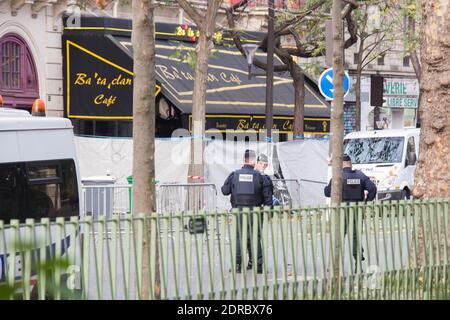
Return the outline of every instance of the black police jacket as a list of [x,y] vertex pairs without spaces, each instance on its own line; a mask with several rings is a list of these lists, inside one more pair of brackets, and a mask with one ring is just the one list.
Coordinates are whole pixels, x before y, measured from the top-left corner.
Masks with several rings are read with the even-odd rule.
[[[347,202],[351,202],[364,201],[364,191],[367,190],[368,192],[367,200],[370,201],[374,200],[376,196],[377,190],[375,185],[365,174],[358,170],[353,170],[347,167],[343,169],[342,176],[343,183],[342,186],[342,201]],[[325,188],[324,191],[326,197],[331,197],[331,179],[329,183]]]
[[222,193],[225,195],[231,195],[230,201],[233,208],[252,207],[256,207],[264,205],[268,206],[272,206],[272,197],[273,193],[271,187],[263,176],[250,165],[244,165],[242,168],[231,173],[227,178],[221,188]]

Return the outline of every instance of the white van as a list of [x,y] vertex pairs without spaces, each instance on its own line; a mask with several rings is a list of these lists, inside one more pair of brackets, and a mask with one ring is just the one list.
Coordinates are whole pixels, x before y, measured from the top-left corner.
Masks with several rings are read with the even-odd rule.
[[[62,118],[42,117],[35,117],[25,111],[5,108],[0,108],[0,218],[7,227],[11,219],[18,219],[22,224],[28,218],[39,220],[43,218],[49,218],[52,222],[58,217],[80,216],[80,205],[81,187],[73,133],[73,127],[70,120]],[[0,254],[0,280],[5,279],[6,271],[12,252],[7,248],[10,244],[8,239],[2,239],[7,243],[1,243]],[[16,262],[15,272],[16,278],[20,276],[20,255],[16,252],[15,256]],[[62,241],[68,242],[62,249],[66,251],[70,240],[65,237]],[[53,238],[52,243],[46,244],[50,249],[57,239]],[[7,228],[4,234],[7,235]]]
[[70,120],[62,118],[33,117],[27,111],[0,108],[0,219],[5,222],[11,219],[18,219],[24,222],[26,218],[39,219],[43,217],[54,218],[61,216],[68,217],[80,214],[79,197],[81,193],[78,165],[76,159],[73,131],[73,127]]
[[409,199],[411,195],[414,181],[414,174],[419,148],[419,141],[420,129],[394,129],[390,130],[381,130],[349,133],[344,138],[344,152],[351,157],[354,169],[360,170],[375,182],[378,190],[377,195],[378,200],[392,200]]

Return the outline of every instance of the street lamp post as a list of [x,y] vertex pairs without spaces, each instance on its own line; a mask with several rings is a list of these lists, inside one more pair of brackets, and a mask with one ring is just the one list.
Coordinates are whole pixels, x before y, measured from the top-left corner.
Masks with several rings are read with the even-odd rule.
[[[266,140],[270,142],[272,141],[273,113],[273,86],[274,64],[274,17],[275,19],[274,10],[274,0],[268,0],[268,26],[267,47],[267,51],[266,84],[266,106],[265,110],[266,120],[266,129],[267,135]],[[248,66],[248,74],[250,80],[251,78],[251,68],[258,45],[254,44],[244,44],[242,46],[245,52],[247,58]]]

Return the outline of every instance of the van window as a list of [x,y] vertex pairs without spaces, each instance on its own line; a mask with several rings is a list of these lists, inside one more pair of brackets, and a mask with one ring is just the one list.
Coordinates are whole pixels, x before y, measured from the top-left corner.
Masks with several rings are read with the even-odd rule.
[[0,219],[8,223],[10,219],[18,219],[23,222],[28,218],[39,219],[45,217],[51,218],[75,216],[79,214],[79,207],[77,179],[74,161],[71,158],[66,160],[59,160],[6,164],[0,164]]
[[411,136],[408,140],[407,149],[407,154],[411,153],[409,152],[415,153],[415,142],[414,137]]
[[402,156],[404,144],[404,137],[378,137],[376,138],[368,138],[348,139],[344,141],[344,147],[345,153],[351,157],[353,164],[391,163],[400,163],[402,160]]
[[24,210],[23,202],[18,200],[22,197],[21,188],[19,188],[18,183],[16,168],[15,164],[0,164],[0,220],[7,222],[14,217],[18,217],[20,212]]

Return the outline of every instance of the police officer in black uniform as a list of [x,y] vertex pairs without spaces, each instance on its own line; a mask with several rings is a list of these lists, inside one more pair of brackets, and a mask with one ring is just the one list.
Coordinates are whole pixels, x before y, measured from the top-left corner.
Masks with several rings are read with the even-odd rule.
[[[273,191],[259,172],[254,169],[256,161],[256,153],[252,150],[246,150],[244,156],[244,166],[240,169],[233,172],[226,179],[221,189],[224,195],[231,195],[230,201],[233,208],[238,208],[241,210],[246,207],[249,208],[264,206],[272,206],[272,201]],[[240,239],[241,230],[237,230],[236,272],[240,273],[241,269],[242,257]],[[249,262],[247,269],[252,269],[251,235],[252,227],[252,216],[250,214],[248,228],[247,248],[249,255]],[[258,228],[257,272],[262,274],[262,268],[263,260],[260,233],[260,228]],[[242,227],[242,215],[240,215],[240,224]]]
[[264,172],[265,170],[268,166],[268,157],[264,154],[262,153],[258,155],[257,160],[255,167],[256,171],[260,172],[263,177],[264,181],[264,186],[268,188],[269,188],[273,195],[273,190],[274,188],[272,180],[268,174],[267,176]]
[[[366,200],[371,201],[375,199],[377,191],[375,184],[363,173],[361,171],[352,169],[352,164],[351,159],[347,154],[343,154],[343,167],[342,178],[343,182],[342,187],[342,202],[352,203],[353,202],[361,202]],[[354,219],[353,246],[353,256],[355,260],[355,268],[356,270],[357,258],[357,247],[358,243],[357,240],[356,215]],[[326,197],[331,197],[331,179],[329,183],[325,188],[324,191]],[[348,217],[345,218],[345,234],[347,233]],[[364,251],[362,247],[361,260],[365,260],[363,253]],[[369,192],[365,200],[365,191]]]

